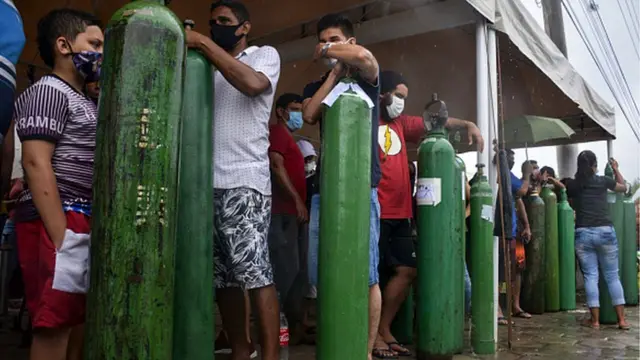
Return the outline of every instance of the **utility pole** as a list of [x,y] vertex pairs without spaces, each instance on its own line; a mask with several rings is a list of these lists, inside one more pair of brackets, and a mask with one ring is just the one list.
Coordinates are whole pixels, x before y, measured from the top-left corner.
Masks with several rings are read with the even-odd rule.
[[[564,55],[568,58],[562,10],[562,0],[542,0],[542,6],[546,33]],[[578,147],[575,143],[570,145],[561,145],[556,147],[558,168],[558,174],[559,178],[569,177],[573,177],[577,169],[577,163]],[[584,279],[581,271],[576,264],[576,289],[580,290],[584,289]]]
[[[548,35],[564,55],[568,59],[562,9],[561,0],[542,0],[542,7],[544,16],[545,30]],[[558,167],[558,174],[560,178],[567,177],[571,177],[575,174],[576,168],[576,161],[578,153],[578,147],[575,143],[570,145],[561,145],[556,147]]]

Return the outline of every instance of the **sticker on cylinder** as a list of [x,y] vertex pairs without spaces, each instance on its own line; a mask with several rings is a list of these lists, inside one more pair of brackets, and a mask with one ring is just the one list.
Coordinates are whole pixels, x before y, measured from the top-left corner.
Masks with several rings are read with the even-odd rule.
[[441,201],[441,178],[419,178],[417,181],[416,202],[418,206],[422,205],[431,206],[437,206]]
[[481,217],[482,219],[491,223],[493,223],[493,217],[494,211],[493,213],[493,208],[491,205],[487,205],[483,204],[482,207],[481,213]]

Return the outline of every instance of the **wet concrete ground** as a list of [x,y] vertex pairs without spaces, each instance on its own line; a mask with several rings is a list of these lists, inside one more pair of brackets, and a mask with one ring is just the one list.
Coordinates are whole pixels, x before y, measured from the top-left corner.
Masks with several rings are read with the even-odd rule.
[[[635,360],[640,359],[640,321],[638,307],[626,308],[627,320],[632,326],[632,330],[626,331],[619,330],[614,326],[603,326],[599,331],[580,326],[580,320],[587,316],[585,309],[569,313],[563,312],[534,316],[531,320],[519,319],[514,319],[512,350],[507,349],[507,327],[500,327],[500,344],[498,354],[483,359],[516,360],[537,359],[578,360],[614,359]],[[19,348],[20,334],[7,329],[9,324],[4,323],[5,327],[0,330],[0,360],[28,360],[28,350]],[[290,360],[310,360],[315,359],[315,349],[311,346],[295,346],[290,349]],[[455,356],[453,360],[461,360],[478,358],[471,354],[467,340],[467,350],[465,354]],[[227,356],[217,356],[215,360],[228,360]]]

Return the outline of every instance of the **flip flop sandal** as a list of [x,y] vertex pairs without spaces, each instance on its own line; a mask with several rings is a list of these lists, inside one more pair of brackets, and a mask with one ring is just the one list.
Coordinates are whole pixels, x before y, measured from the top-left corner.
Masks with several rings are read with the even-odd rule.
[[533,317],[530,314],[524,311],[522,311],[515,313],[513,316],[517,318],[527,319],[531,319]]
[[[386,343],[388,344],[390,350],[397,353],[398,355],[399,356],[404,357],[408,357],[412,356],[412,352],[409,350],[405,348],[405,346],[397,342]],[[393,346],[399,347],[394,349]],[[397,348],[401,348],[404,350],[399,349]]]
[[372,356],[379,359],[398,359],[398,356],[394,355],[392,351],[388,348],[374,348],[372,352]]
[[[507,326],[509,325],[508,320],[504,317],[498,317],[497,322],[499,326]],[[512,325],[516,324],[512,321],[511,324]]]
[[630,325],[626,324],[628,325],[618,325],[618,329],[623,330],[630,330],[631,326],[630,328]]

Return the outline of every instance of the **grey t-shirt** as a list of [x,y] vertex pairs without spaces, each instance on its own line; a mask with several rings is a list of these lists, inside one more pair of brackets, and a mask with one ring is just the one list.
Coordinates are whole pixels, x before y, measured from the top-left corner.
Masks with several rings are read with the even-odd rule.
[[607,177],[595,175],[583,181],[572,179],[568,180],[566,185],[568,198],[572,199],[573,206],[576,213],[576,228],[608,226],[612,225],[607,199],[607,190],[614,190],[616,186],[616,181]]

